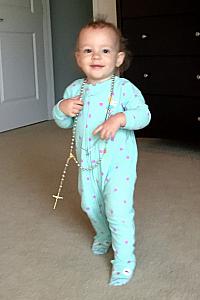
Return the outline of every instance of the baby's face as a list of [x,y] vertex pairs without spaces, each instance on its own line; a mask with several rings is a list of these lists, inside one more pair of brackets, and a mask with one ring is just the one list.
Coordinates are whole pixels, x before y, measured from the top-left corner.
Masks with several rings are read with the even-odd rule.
[[79,37],[78,42],[76,56],[77,63],[87,77],[88,82],[93,84],[109,79],[115,72],[116,67],[119,67],[123,62],[125,56],[124,52],[119,52],[119,42],[115,32],[112,29],[104,27],[106,28],[86,28],[81,31]]

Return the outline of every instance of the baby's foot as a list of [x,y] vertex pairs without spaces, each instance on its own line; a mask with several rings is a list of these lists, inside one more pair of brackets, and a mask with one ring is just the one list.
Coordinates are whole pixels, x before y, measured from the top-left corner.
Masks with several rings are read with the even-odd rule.
[[108,252],[109,249],[111,245],[111,242],[109,241],[103,241],[105,242],[99,241],[97,239],[95,240],[94,241],[92,246],[92,250],[95,255],[102,255]]
[[114,264],[114,261],[111,261],[112,264],[113,262],[113,268],[109,285],[114,286],[119,286],[127,284],[129,282],[133,275],[135,267],[135,264],[128,265],[124,266],[118,264]]

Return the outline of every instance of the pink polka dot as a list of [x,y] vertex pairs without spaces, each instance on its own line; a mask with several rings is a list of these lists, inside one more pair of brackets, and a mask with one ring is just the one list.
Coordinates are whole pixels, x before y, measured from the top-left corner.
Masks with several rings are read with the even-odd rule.
[[92,163],[96,163],[96,160],[92,160]]
[[121,148],[120,147],[120,151],[123,151],[125,149]]
[[88,128],[88,124],[86,124],[86,128]]
[[126,159],[130,159],[130,156],[126,156]]
[[123,96],[126,96],[126,93],[123,93]]
[[88,100],[87,104],[90,105],[90,102]]
[[91,114],[89,114],[88,117],[91,118]]
[[114,188],[114,192],[117,192],[119,190],[116,188]]
[[125,240],[125,244],[128,244],[128,240]]
[[128,177],[126,179],[128,182],[130,178]]
[[98,104],[101,106],[103,106],[103,103],[101,102]]
[[87,140],[91,141],[93,139],[90,138]]
[[106,153],[106,149],[102,150],[103,149],[99,150],[99,153],[103,154],[104,153],[105,154]]
[[96,199],[96,195],[93,195],[93,199]]
[[87,181],[89,181],[89,177],[87,177]]
[[103,174],[105,173],[101,172],[101,176],[105,175]]

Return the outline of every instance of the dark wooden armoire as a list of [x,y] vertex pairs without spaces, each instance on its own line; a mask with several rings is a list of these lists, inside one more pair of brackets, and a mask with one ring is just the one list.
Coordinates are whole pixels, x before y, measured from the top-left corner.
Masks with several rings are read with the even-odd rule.
[[117,0],[117,4],[118,24],[124,36],[128,39],[129,47],[133,55],[132,65],[124,75],[129,79],[141,90],[152,113],[152,120],[150,125],[136,134],[140,136],[165,138],[179,138],[200,139],[200,11],[198,7],[198,1],[190,0]]

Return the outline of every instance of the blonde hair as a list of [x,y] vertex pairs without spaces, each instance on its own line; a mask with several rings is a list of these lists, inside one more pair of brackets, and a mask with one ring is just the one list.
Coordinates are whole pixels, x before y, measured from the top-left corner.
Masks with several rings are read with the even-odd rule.
[[81,29],[78,35],[77,40],[76,47],[77,47],[80,34],[82,30],[90,28],[96,29],[107,28],[113,30],[117,37],[119,46],[119,52],[123,52],[125,53],[125,57],[123,62],[122,64],[118,69],[119,74],[121,74],[127,70],[129,68],[131,61],[132,56],[130,51],[127,48],[127,39],[126,39],[123,37],[121,32],[113,23],[109,22],[106,21],[105,18],[97,18],[97,19],[88,23],[84,26]]

